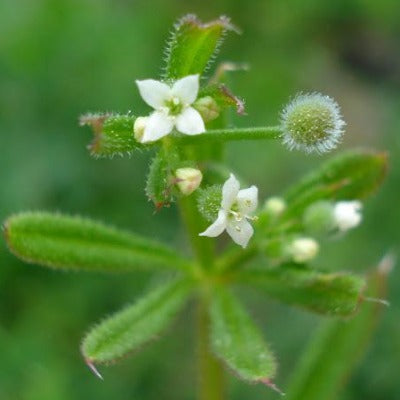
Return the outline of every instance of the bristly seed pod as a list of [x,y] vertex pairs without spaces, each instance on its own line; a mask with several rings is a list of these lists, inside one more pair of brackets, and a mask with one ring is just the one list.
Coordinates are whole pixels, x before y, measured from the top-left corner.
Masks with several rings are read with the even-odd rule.
[[206,187],[205,189],[199,189],[198,192],[197,203],[199,211],[207,221],[213,222],[217,218],[219,210],[221,206],[222,194],[222,188],[219,184]]
[[345,123],[342,118],[339,105],[331,97],[316,93],[302,94],[296,96],[293,101],[288,104],[281,113],[281,123],[283,134],[283,142],[290,150],[295,149],[302,150],[308,153],[314,152],[322,154],[335,148],[340,141],[344,131]]

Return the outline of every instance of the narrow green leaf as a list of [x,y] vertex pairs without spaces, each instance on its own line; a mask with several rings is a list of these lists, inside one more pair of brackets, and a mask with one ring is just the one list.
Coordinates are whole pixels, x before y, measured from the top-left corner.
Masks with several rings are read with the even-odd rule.
[[[293,378],[289,385],[288,400],[329,400],[338,399],[337,394],[366,350],[371,337],[383,308],[380,303],[362,303],[360,313],[350,320],[332,320],[324,321],[316,332],[293,374]],[[392,260],[384,259],[380,266],[368,279],[368,295],[375,297],[381,297],[385,295],[385,284]]]
[[164,285],[146,295],[133,304],[128,306],[122,310],[102,321],[87,334],[83,341],[81,349],[83,355],[89,364],[96,363],[106,363],[120,358],[136,350],[148,342],[158,337],[163,330],[167,327],[186,301],[191,289],[191,284],[185,280],[179,280]]
[[288,264],[273,268],[250,268],[237,271],[235,275],[235,281],[240,284],[249,284],[260,289],[270,296],[285,303],[298,306],[316,312],[329,315],[342,316],[352,315],[357,310],[363,290],[365,286],[365,280],[361,277],[345,273],[326,273],[312,270],[302,266]]
[[271,384],[270,380],[274,375],[276,370],[276,366],[274,358],[263,338],[261,333],[255,325],[243,307],[230,291],[220,286],[213,294],[210,312],[211,324],[211,346],[216,355],[236,374],[242,379],[253,382],[260,382],[266,384]]
[[80,117],[80,125],[87,125],[92,128],[94,135],[93,141],[91,143],[88,148],[92,156],[97,157],[107,157],[111,158],[116,155],[121,156],[125,154],[131,154],[132,151],[139,148],[144,148],[146,147],[135,140],[133,134],[133,127],[135,119],[134,115],[104,114],[88,114]]
[[188,135],[184,135],[177,137],[178,143],[194,145],[206,143],[245,140],[257,140],[276,139],[280,138],[281,132],[280,127],[255,127],[253,128],[245,128],[223,129],[217,129],[209,130],[199,135],[190,136]]
[[227,31],[235,29],[227,17],[221,17],[217,20],[206,23],[202,23],[195,15],[186,15],[176,24],[172,33],[166,50],[167,58],[165,73],[165,78],[175,80],[191,74],[202,74],[209,64],[215,55]]
[[323,199],[344,200],[361,199],[366,197],[375,191],[383,181],[387,168],[387,154],[381,153],[362,151],[351,151],[340,155],[323,164],[319,170],[308,175],[286,193],[285,197],[288,204],[286,215],[302,212],[307,206],[316,201]]
[[157,242],[140,237],[134,234],[114,229],[97,222],[86,219],[42,212],[28,212],[12,216],[5,222],[4,229],[5,237],[10,250],[18,257],[25,261],[59,269],[103,270],[113,272],[135,270],[145,267],[164,266],[182,270],[187,269],[188,263],[177,255],[175,251]]

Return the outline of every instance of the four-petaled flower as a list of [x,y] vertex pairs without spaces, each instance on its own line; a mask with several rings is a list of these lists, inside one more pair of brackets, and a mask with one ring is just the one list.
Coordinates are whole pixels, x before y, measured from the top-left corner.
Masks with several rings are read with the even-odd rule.
[[195,135],[205,132],[205,127],[204,122],[199,112],[190,105],[196,100],[199,89],[199,75],[190,75],[178,80],[171,86],[165,83],[152,79],[136,81],[140,94],[144,101],[155,110],[146,120],[142,135],[138,138],[142,143],[155,141],[167,135],[172,131],[174,127],[180,132],[189,135]]
[[256,219],[249,215],[257,209],[258,197],[258,189],[254,186],[240,190],[240,184],[232,173],[229,178],[224,184],[222,190],[222,196],[221,207],[218,213],[218,216],[214,223],[207,228],[204,232],[200,233],[200,236],[205,236],[214,237],[219,236],[225,229],[234,242],[245,248],[254,232],[252,225],[247,221]]

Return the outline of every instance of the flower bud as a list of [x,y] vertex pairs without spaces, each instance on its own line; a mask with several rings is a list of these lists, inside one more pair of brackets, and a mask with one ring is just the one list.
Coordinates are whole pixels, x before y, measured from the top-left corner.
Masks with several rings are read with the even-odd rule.
[[313,238],[307,238],[299,238],[294,240],[289,246],[289,252],[294,262],[299,263],[305,263],[315,258],[319,251],[319,244]]
[[194,107],[198,110],[202,117],[204,121],[204,122],[208,122],[218,118],[218,117],[220,113],[220,109],[218,105],[214,99],[210,96],[206,96],[199,99],[194,103]]
[[290,150],[295,149],[302,150],[308,153],[313,152],[322,153],[327,152],[335,148],[341,139],[344,132],[345,123],[342,118],[339,106],[331,97],[316,93],[310,94],[301,94],[295,97],[293,101],[286,106],[281,115],[281,124],[283,132],[283,142]]
[[141,142],[144,132],[148,118],[149,117],[137,117],[134,123],[134,138],[139,142]]
[[341,232],[344,232],[359,225],[362,219],[361,213],[360,213],[362,206],[361,202],[357,201],[342,201],[335,204],[333,213],[334,215],[334,220],[337,227]]
[[317,235],[322,235],[327,234],[335,229],[336,225],[334,214],[334,206],[331,202],[327,201],[318,201],[307,208],[304,213],[303,218],[303,223],[306,230],[312,234]]
[[268,199],[267,199],[264,205],[264,210],[270,215],[276,217],[280,216],[286,208],[286,204],[284,200],[282,198],[276,197],[272,197]]
[[177,183],[176,183],[183,195],[189,195],[195,191],[200,185],[203,177],[201,171],[197,169],[193,168],[180,168],[175,171],[175,175],[177,178]]

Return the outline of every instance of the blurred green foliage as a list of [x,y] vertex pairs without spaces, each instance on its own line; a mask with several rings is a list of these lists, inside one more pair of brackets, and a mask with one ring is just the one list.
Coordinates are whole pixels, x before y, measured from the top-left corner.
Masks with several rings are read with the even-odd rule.
[[[365,205],[365,223],[343,240],[323,247],[321,257],[328,269],[363,271],[375,264],[388,249],[398,250],[400,209],[397,205],[400,180],[400,89],[400,6],[397,0],[282,1],[278,0],[216,0],[212,2],[173,0],[18,0],[1,0],[0,5],[0,129],[1,144],[0,171],[1,177],[0,218],[21,210],[43,209],[90,216],[182,247],[183,236],[174,206],[155,214],[143,193],[145,168],[151,153],[135,154],[131,159],[97,160],[91,159],[85,147],[91,138],[89,131],[77,127],[78,116],[87,111],[105,110],[143,114],[146,110],[135,88],[134,79],[156,78],[161,73],[162,51],[171,24],[181,15],[194,11],[205,21],[225,13],[244,31],[243,36],[230,35],[218,59],[250,63],[250,71],[234,73],[231,85],[234,92],[246,99],[248,117],[233,116],[233,122],[238,126],[276,124],[281,107],[298,91],[320,91],[334,97],[341,105],[348,128],[341,149],[351,147],[371,147],[390,151],[391,167],[384,188]],[[191,316],[185,314],[177,323],[177,336],[169,335],[121,364],[106,370],[104,383],[94,379],[79,355],[79,342],[89,323],[117,309],[157,283],[151,274],[145,272],[125,277],[54,272],[24,264],[13,257],[2,242],[0,257],[0,398],[5,400],[122,399],[185,399],[193,397],[196,374]],[[368,354],[343,393],[342,399],[399,399],[400,391],[397,382],[400,363],[400,277],[395,270],[389,283],[390,305]],[[281,192],[299,176],[320,163],[321,157],[288,152],[279,142],[230,144],[228,158],[249,182],[258,184],[262,198]],[[273,303],[265,303],[257,293],[245,292],[256,319],[268,330],[268,337],[281,361],[277,381],[283,388],[308,339],[322,318]],[[230,377],[231,398],[272,399],[277,395],[261,386],[250,387]]]

